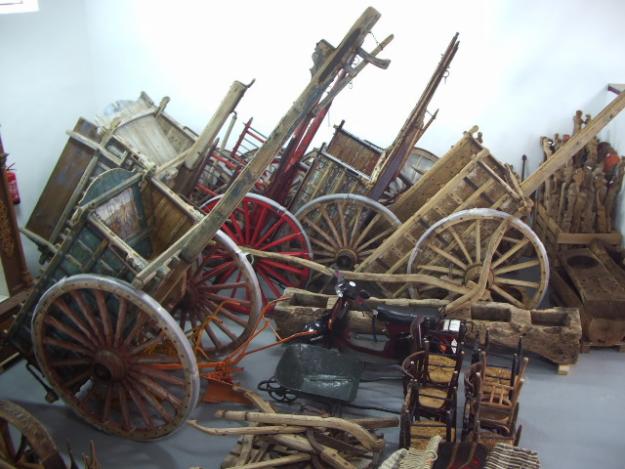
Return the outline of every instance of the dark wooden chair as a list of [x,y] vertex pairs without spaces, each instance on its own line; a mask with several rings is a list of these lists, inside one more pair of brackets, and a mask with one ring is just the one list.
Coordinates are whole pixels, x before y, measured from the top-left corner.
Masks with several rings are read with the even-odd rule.
[[431,437],[438,434],[447,441],[452,442],[456,440],[457,391],[459,371],[462,364],[463,351],[457,354],[458,359],[451,364],[436,362],[440,356],[447,360],[451,357],[441,354],[431,354],[429,350],[429,341],[423,341],[424,349],[411,354],[402,362],[402,370],[404,374],[404,390],[405,396],[401,414],[400,445],[404,447],[411,447],[424,448]]
[[[506,382],[487,381],[482,378],[482,370],[487,369],[486,355],[483,351],[480,362],[472,365],[465,379],[465,391],[466,401],[463,416],[463,438],[472,431],[486,430],[513,441],[518,439],[516,425],[519,409],[519,398],[524,381],[524,376],[529,359],[524,358],[511,386]],[[478,429],[475,421],[479,422]]]

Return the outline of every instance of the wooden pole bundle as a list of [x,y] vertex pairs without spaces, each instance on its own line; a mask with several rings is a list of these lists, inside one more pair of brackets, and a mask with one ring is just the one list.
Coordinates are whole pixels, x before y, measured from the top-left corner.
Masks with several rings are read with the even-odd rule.
[[195,421],[188,421],[189,425],[209,435],[228,436],[238,435],[242,437],[221,466],[239,469],[250,469],[282,466],[297,463],[311,463],[305,467],[328,467],[340,469],[355,469],[363,467],[371,467],[377,463],[384,449],[384,440],[371,432],[372,429],[397,426],[398,418],[365,418],[352,420],[334,417],[279,413],[267,402],[251,391],[234,387],[260,410],[253,411],[218,410],[215,416],[233,421],[248,422],[249,427],[211,428],[202,426]]

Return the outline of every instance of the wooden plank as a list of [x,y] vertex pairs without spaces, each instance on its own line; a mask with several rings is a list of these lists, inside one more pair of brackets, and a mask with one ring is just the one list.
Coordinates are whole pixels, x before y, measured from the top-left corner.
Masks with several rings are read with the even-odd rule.
[[[62,153],[53,170],[25,227],[46,240],[51,241],[53,231],[75,191],[80,190],[79,183],[96,152],[92,149],[70,138],[67,142]],[[74,127],[74,131],[90,138],[96,138],[96,126],[84,119],[80,118]]]
[[408,189],[389,207],[402,222],[408,219],[422,206],[440,190],[459,172],[470,162],[472,157],[483,149],[482,145],[471,135],[477,131],[477,126],[466,132],[460,140],[442,157],[413,185]]

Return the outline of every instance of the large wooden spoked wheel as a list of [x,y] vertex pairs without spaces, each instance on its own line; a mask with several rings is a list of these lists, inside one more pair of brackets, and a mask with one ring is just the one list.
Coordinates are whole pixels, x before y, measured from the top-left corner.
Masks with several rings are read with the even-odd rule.
[[[313,248],[314,260],[321,264],[341,270],[352,270],[369,255],[388,237],[396,230],[401,223],[390,210],[377,202],[365,196],[353,194],[336,194],[319,197],[309,202],[296,211],[296,216],[308,234]],[[319,292],[328,288],[329,278],[319,273],[314,273],[309,284],[309,288]]]
[[[489,263],[487,274],[486,288],[492,300],[506,302],[522,308],[537,308],[544,295],[548,283],[549,267],[547,255],[543,244],[530,227],[514,216],[493,209],[481,208],[459,211],[439,221],[429,228],[417,242],[410,256],[407,268],[408,273],[420,273],[438,277],[461,286],[469,286],[478,282],[484,263]],[[422,284],[411,287],[411,296],[418,298],[441,298],[453,300],[463,295],[458,292]],[[485,259],[491,237],[503,223],[507,224],[503,236],[494,250],[491,258]]]
[[186,293],[180,302],[171,309],[173,315],[187,335],[191,336],[194,344],[202,349],[205,356],[229,352],[243,344],[253,333],[258,322],[262,307],[261,291],[257,278],[252,266],[238,246],[220,229],[215,236],[213,243],[205,248],[196,266],[189,274],[186,281]]
[[[251,248],[258,251],[273,252],[284,255],[310,259],[312,255],[311,245],[305,232],[297,219],[288,210],[272,200],[264,196],[253,194],[247,194],[240,205],[231,213],[227,220],[221,228],[238,246]],[[248,258],[257,276],[260,285],[262,298],[265,303],[281,296],[285,287],[304,287],[308,281],[310,274],[309,269],[298,267],[284,261],[258,256],[249,255]],[[218,202],[222,196],[217,196],[209,201],[201,209],[208,213]]]
[[184,423],[197,403],[200,384],[197,363],[188,340],[172,316],[150,296],[121,280],[92,274],[81,274],[63,279],[52,286],[41,298],[35,309],[32,322],[32,337],[35,355],[39,366],[53,389],[78,415],[97,428],[113,434],[138,440],[150,440],[167,435]]
[[53,440],[43,425],[31,414],[20,406],[12,402],[3,400],[0,404],[0,467],[6,467],[22,469],[65,469],[66,466]]

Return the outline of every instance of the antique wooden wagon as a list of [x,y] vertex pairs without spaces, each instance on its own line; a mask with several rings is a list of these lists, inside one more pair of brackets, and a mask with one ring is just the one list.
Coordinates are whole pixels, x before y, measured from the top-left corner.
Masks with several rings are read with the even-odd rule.
[[[96,176],[81,194],[59,242],[43,240],[52,254],[32,292],[21,309],[8,337],[33,367],[43,374],[50,399],[58,395],[77,413],[94,426],[110,433],[142,440],[161,437],[180,427],[196,404],[200,385],[196,352],[205,357],[234,350],[248,338],[257,325],[260,298],[258,282],[248,262],[233,242],[219,230],[288,138],[340,74],[349,73],[358,57],[368,55],[360,46],[380,15],[369,7],[352,27],[341,43],[321,57],[310,82],[259,150],[255,158],[245,167],[210,213],[204,214],[188,204],[150,170],[115,167]],[[193,144],[185,157],[195,157]]]
[[326,198],[335,205],[319,205],[303,216],[303,208],[297,215],[309,235],[317,263],[299,263],[315,271],[310,288],[320,291],[330,286],[333,269],[345,269],[344,277],[376,283],[380,297],[393,298],[409,295],[419,298],[438,298],[446,300],[450,311],[463,303],[483,299],[504,301],[523,308],[534,308],[539,305],[548,283],[549,265],[545,249],[536,235],[521,219],[531,208],[530,197],[544,181],[593,138],[625,105],[625,96],[621,93],[586,127],[567,142],[531,176],[521,183],[511,169],[498,161],[469,132],[414,185],[398,198],[390,208],[404,219],[401,226],[383,225],[384,213],[365,214],[364,205],[371,202],[362,196],[346,195],[338,204],[335,199]]

